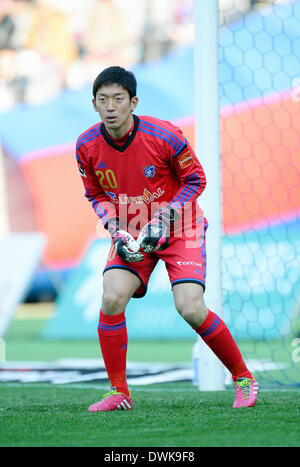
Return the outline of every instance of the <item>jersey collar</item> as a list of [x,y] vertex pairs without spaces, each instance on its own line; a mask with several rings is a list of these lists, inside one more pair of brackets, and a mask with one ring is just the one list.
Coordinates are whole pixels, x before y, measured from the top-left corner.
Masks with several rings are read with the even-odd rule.
[[114,142],[113,139],[110,138],[105,129],[105,125],[102,123],[100,127],[100,130],[103,137],[107,143],[108,144],[113,148],[120,152],[124,152],[129,146],[132,142],[133,141],[137,131],[140,120],[136,115],[133,115],[134,123],[133,129],[130,135],[123,145],[119,145]]

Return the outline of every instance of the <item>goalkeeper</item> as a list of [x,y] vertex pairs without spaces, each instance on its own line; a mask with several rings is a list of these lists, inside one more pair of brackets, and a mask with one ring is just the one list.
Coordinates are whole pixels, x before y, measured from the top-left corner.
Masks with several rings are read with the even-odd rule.
[[159,259],[165,262],[173,293],[175,308],[182,317],[206,343],[231,373],[236,386],[236,394],[233,407],[246,407],[255,405],[259,386],[248,369],[230,332],[223,320],[206,307],[203,296],[205,288],[206,262],[205,235],[208,224],[197,202],[206,185],[205,173],[193,150],[179,128],[168,122],[147,116],[138,116],[133,113],[138,103],[135,75],[120,67],[109,67],[100,73],[93,83],[93,105],[101,120],[78,137],[76,148],[76,157],[86,196],[112,239],[112,245],[103,274],[103,294],[98,329],[100,347],[112,389],[101,401],[90,406],[90,412],[132,409],[132,396],[126,380],[126,359],[128,339],[126,325],[125,310],[130,298],[142,297],[146,294],[149,278]]

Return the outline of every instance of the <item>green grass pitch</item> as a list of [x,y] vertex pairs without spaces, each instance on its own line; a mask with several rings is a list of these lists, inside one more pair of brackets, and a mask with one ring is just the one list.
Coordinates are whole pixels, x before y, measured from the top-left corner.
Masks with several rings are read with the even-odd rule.
[[[104,413],[88,413],[88,406],[99,399],[108,389],[108,385],[91,383],[58,385],[43,383],[1,383],[0,434],[0,447],[26,446],[57,446],[100,447],[109,453],[113,447],[214,447],[231,446],[235,447],[274,446],[292,447],[300,446],[300,404],[299,389],[286,386],[282,389],[264,388],[260,392],[258,402],[254,408],[242,409],[233,409],[234,389],[217,392],[201,392],[190,382],[133,386],[133,410]],[[39,336],[44,320],[23,319],[14,321],[6,340],[7,361],[22,360],[54,361],[59,358],[97,358],[99,354],[98,342],[45,342]],[[183,362],[190,361],[193,342],[177,342],[151,343],[131,342],[128,351],[130,361],[144,361]]]
[[266,446],[299,446],[300,434],[300,426],[299,421],[300,405],[299,393],[274,391],[262,393],[256,407],[245,409],[232,409],[233,391],[225,391],[214,393],[201,393],[189,383],[177,383],[134,388],[133,395],[134,408],[130,411],[118,411],[107,413],[91,413],[87,411],[89,404],[99,398],[102,391],[95,388],[61,387],[46,385],[39,386],[1,385],[1,446],[30,446],[125,447],[177,447]]

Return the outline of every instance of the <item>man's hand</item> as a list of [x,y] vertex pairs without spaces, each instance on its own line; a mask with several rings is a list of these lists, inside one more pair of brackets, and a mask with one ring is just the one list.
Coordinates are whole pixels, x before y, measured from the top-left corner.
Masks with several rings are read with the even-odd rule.
[[126,231],[121,229],[120,228],[119,219],[114,219],[109,222],[107,228],[111,235],[117,254],[124,260],[128,262],[139,262],[144,260],[144,256],[139,250],[139,245],[132,235]]
[[161,251],[165,249],[169,246],[169,240],[170,228],[177,216],[174,210],[169,208],[164,208],[159,210],[154,214],[154,218],[147,224],[143,227],[137,239],[137,242],[140,246],[141,250],[147,253],[151,253],[155,251]]

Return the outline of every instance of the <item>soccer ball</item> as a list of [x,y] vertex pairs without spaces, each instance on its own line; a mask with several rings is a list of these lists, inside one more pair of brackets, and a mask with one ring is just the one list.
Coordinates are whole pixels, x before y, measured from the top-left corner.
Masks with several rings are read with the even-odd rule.
[[128,240],[127,247],[131,252],[135,253],[139,251],[140,247],[139,243],[133,238],[129,238]]

